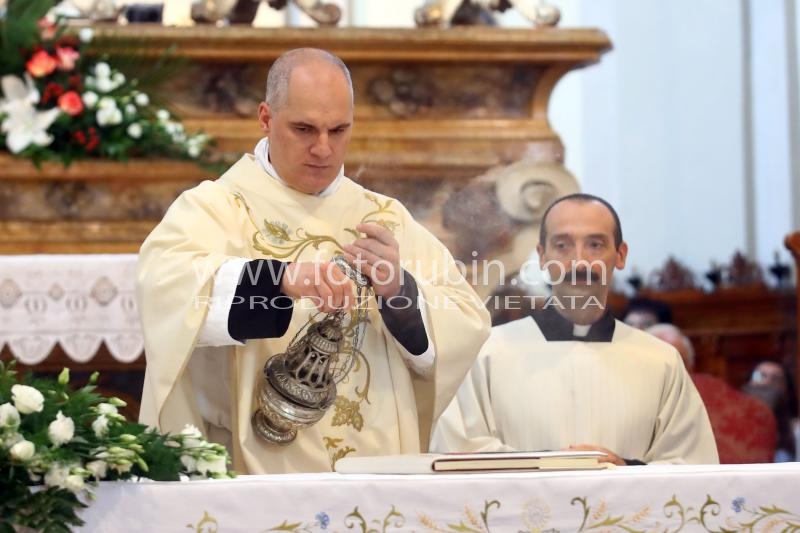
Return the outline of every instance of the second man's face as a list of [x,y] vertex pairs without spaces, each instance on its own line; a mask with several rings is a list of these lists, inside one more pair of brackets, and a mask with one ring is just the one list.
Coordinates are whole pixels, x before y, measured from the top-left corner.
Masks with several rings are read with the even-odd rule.
[[337,176],[342,166],[351,136],[353,117],[352,97],[344,75],[335,65],[322,61],[296,67],[292,72],[285,105],[277,110],[271,110],[265,102],[259,106],[259,121],[270,142],[270,161],[279,175],[291,188],[307,194],[315,194],[327,188]]
[[546,236],[546,245],[537,247],[540,258],[540,266],[547,271],[553,283],[553,293],[558,296],[574,296],[585,297],[594,296],[604,304],[614,269],[624,269],[628,246],[622,242],[618,248],[614,241],[615,224],[613,217],[607,208],[599,202],[583,202],[566,200],[553,207],[547,217]]

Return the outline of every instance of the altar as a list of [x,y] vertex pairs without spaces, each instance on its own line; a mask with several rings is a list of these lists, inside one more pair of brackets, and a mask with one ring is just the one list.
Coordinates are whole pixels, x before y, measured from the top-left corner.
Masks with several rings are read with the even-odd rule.
[[107,532],[140,531],[192,531],[241,532],[292,531],[297,532],[346,531],[378,532],[425,531],[447,532],[590,531],[664,532],[759,531],[796,531],[800,526],[800,498],[795,491],[800,484],[800,463],[714,466],[685,465],[620,467],[604,471],[582,471],[474,474],[383,475],[299,474],[263,476],[243,476],[230,480],[204,480],[185,482],[131,482],[101,483],[96,490],[96,499],[81,515],[87,524],[80,531]]

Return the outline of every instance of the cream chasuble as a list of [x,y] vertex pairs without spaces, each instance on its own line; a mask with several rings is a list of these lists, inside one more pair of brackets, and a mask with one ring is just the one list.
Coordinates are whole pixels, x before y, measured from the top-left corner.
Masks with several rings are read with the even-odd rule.
[[[294,191],[266,175],[250,155],[245,156],[215,182],[205,182],[181,195],[142,246],[138,274],[140,307],[145,335],[147,366],[140,420],[163,431],[178,432],[188,423],[194,423],[213,439],[228,440],[236,470],[242,473],[329,472],[337,459],[349,455],[416,453],[427,450],[432,423],[449,403],[488,334],[489,318],[478,297],[458,272],[449,253],[439,241],[414,220],[399,201],[371,192],[346,178],[332,195],[322,198]],[[282,351],[314,313],[302,300],[296,302],[289,328],[282,338],[247,341],[244,345],[196,349],[197,336],[203,324],[216,270],[227,260],[238,257],[290,261],[328,260],[357,237],[356,224],[373,221],[390,229],[399,243],[402,265],[414,276],[426,308],[429,330],[436,352],[434,368],[420,376],[408,368],[402,356],[404,349],[388,332],[372,299],[363,343],[353,370],[337,387],[338,399],[319,424],[299,430],[297,440],[285,447],[267,444],[252,432],[250,419],[257,407],[255,395],[266,359]],[[188,368],[194,352],[211,362],[202,378]]]
[[717,464],[718,460],[716,445],[705,408],[676,350],[652,336],[616,321],[612,342],[547,341],[532,318],[527,317],[494,328],[476,363],[453,401],[437,424],[431,447],[437,451],[559,450],[571,445],[586,444],[601,446],[626,459],[636,459],[649,463]]

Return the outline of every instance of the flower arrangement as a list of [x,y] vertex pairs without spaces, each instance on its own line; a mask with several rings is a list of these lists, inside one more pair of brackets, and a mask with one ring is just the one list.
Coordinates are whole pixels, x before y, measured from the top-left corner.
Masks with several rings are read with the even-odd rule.
[[0,495],[0,533],[22,526],[48,532],[69,531],[69,527],[83,524],[77,513],[92,496],[91,486],[102,480],[124,480],[142,477],[161,481],[208,477],[221,478],[234,476],[227,468],[229,457],[224,446],[207,442],[196,427],[188,426],[179,435],[163,435],[140,424],[128,422],[118,409],[126,404],[117,398],[107,399],[95,392],[96,373],[91,376],[87,385],[74,391],[69,386],[69,371],[65,368],[57,379],[37,380],[27,376],[18,384],[14,361],[7,365],[0,362]]
[[84,48],[92,41],[93,31],[86,26],[76,35],[68,32],[67,27],[61,20],[48,18],[46,14],[52,5],[51,0],[28,0],[24,2],[10,2],[4,19],[0,20],[0,145],[15,155],[31,159],[37,164],[46,160],[55,160],[67,164],[77,159],[102,158],[123,161],[131,157],[155,156],[188,159],[200,158],[209,143],[209,137],[202,133],[188,134],[181,123],[166,110],[155,106],[137,79],[130,79],[103,58],[96,60],[85,53]]

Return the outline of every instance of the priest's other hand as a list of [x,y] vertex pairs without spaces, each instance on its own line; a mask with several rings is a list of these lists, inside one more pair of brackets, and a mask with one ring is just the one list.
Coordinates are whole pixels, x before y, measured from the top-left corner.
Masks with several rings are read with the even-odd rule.
[[356,226],[357,230],[365,235],[365,237],[357,239],[351,244],[344,245],[345,259],[357,268],[361,273],[370,278],[376,296],[387,298],[395,297],[400,293],[403,276],[399,255],[399,245],[393,235],[387,228],[375,223],[364,223]]
[[598,459],[602,462],[606,462],[621,466],[625,466],[626,462],[613,452],[605,448],[598,446],[586,444],[581,444],[579,445],[572,445],[568,447],[568,451],[598,451],[607,455]]
[[330,262],[310,261],[290,263],[283,274],[280,287],[282,292],[293,299],[307,298],[314,302],[319,311],[329,313],[341,310],[350,311],[355,304],[355,300],[353,283],[337,264]]

